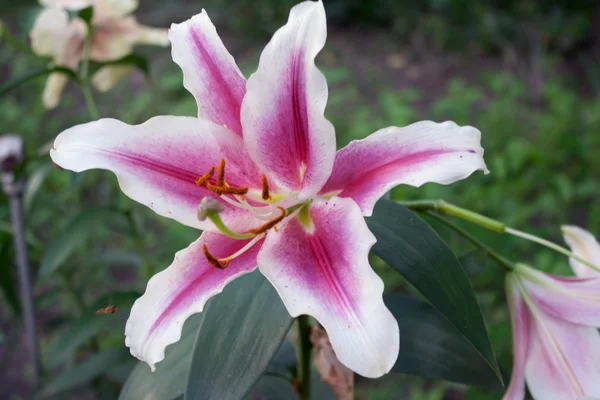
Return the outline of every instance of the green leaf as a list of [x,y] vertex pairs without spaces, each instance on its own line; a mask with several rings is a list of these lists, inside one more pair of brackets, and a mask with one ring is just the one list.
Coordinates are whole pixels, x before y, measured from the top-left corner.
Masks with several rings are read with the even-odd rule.
[[11,236],[4,233],[0,233],[0,287],[2,290],[4,298],[11,307],[14,314],[18,316],[21,314],[21,305],[17,289],[16,266],[14,262],[13,249],[13,241]]
[[91,208],[83,211],[74,217],[50,243],[44,252],[41,263],[39,273],[40,278],[48,277],[58,269],[69,257],[78,246],[91,234],[96,230],[92,229],[99,224],[106,224],[106,221],[117,220],[123,220],[123,215],[114,209],[106,208]]
[[273,358],[272,358],[264,372],[264,375],[276,376],[292,382],[297,373],[297,357],[296,350],[293,344],[287,340],[283,342]]
[[491,261],[487,256],[484,251],[478,248],[473,248],[460,256],[458,259],[463,268],[468,276],[474,276],[482,273],[489,269]]
[[[69,325],[61,332],[53,342],[48,354],[48,367],[55,368],[66,361],[74,357],[79,348],[101,333],[123,328],[126,319],[129,313],[128,311],[135,300],[139,297],[139,293],[133,292],[115,292],[104,296],[100,299],[81,316],[70,321]],[[110,305],[114,305],[118,308],[117,313],[110,315],[102,315],[96,314],[96,310]]]
[[42,185],[49,173],[53,169],[53,165],[50,163],[44,163],[35,169],[29,176],[27,180],[23,201],[23,205],[26,216],[30,212],[34,200]]
[[137,54],[133,53],[119,59],[106,62],[98,63],[94,63],[94,72],[105,66],[114,65],[131,65],[137,68],[143,72],[147,77],[150,73],[148,60],[144,56]]
[[237,279],[226,287],[222,294],[214,298],[204,311],[205,319],[199,331],[193,351],[186,391],[186,397],[192,399],[241,399],[251,390],[280,346],[293,321],[272,285],[257,271]]
[[86,23],[86,25],[91,26],[92,24],[92,20],[94,13],[94,6],[90,6],[79,10],[76,15]]
[[377,239],[377,243],[373,246],[372,251],[401,274],[430,301],[433,306],[449,321],[482,356],[501,381],[502,379],[494,352],[485,328],[485,323],[466,273],[452,252],[432,228],[408,209],[392,201],[382,199],[377,203],[372,217],[367,218],[367,224]]
[[406,296],[391,294],[385,294],[384,299],[386,304],[399,323],[401,335],[400,355],[391,372],[403,373],[451,381],[464,384],[489,387],[497,389],[503,388],[496,375],[486,362],[470,343],[445,319],[427,302]]
[[147,363],[139,362],[129,376],[119,396],[119,400],[169,400],[180,398],[184,394],[192,353],[191,351],[199,328],[204,320],[205,313],[193,315],[185,322],[180,340],[166,348],[165,359],[156,364],[156,371],[152,373]]
[[282,378],[268,375],[263,375],[252,390],[249,399],[254,400],[298,400],[299,398],[294,389],[293,385],[288,381]]
[[91,382],[95,378],[108,372],[117,365],[125,361],[130,358],[129,353],[125,347],[121,348],[108,350],[94,355],[80,364],[65,370],[57,376],[46,383],[39,395],[41,399],[50,397],[73,389]]
[[63,67],[55,66],[57,67],[39,69],[28,72],[22,75],[11,80],[0,87],[0,96],[2,96],[11,90],[31,80],[48,75],[53,72],[60,72],[65,74],[72,79],[76,81],[80,81],[77,75],[73,70]]

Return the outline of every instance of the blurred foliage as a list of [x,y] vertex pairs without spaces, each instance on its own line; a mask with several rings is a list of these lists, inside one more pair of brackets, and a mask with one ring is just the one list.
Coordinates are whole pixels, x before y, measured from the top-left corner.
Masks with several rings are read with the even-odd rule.
[[[394,199],[444,198],[530,232],[561,242],[559,224],[576,223],[600,236],[600,161],[600,97],[600,75],[592,44],[598,40],[593,31],[598,2],[590,0],[517,1],[429,0],[424,1],[324,0],[330,22],[330,41],[318,61],[331,86],[327,115],[336,126],[339,147],[389,125],[405,125],[421,119],[450,120],[480,128],[490,175],[478,174],[450,186],[428,184],[420,188],[398,187],[391,193]],[[47,153],[53,138],[63,129],[89,120],[81,95],[72,82],[57,110],[46,113],[40,100],[44,79],[27,83],[0,99],[0,115],[3,131],[22,134],[27,142],[29,183],[25,203],[28,246],[36,280],[36,305],[41,322],[42,362],[48,378],[55,377],[46,393],[57,394],[72,380],[82,393],[94,388],[100,393],[116,393],[134,363],[109,371],[101,366],[121,353],[111,350],[122,346],[124,322],[134,294],[143,291],[149,275],[170,264],[174,253],[195,239],[198,232],[157,216],[122,196],[111,173],[94,171],[78,175],[52,168]],[[142,50],[150,62],[150,79],[139,71],[110,93],[97,96],[101,114],[135,124],[157,114],[195,115],[197,105],[183,87],[181,71],[170,61],[169,50]],[[281,25],[295,0],[236,0],[225,8],[220,0],[207,0],[200,5],[207,9],[234,54],[239,50],[238,62],[244,72],[251,73],[265,38]],[[492,264],[471,277],[503,370],[511,371],[511,337],[503,291],[503,273]],[[570,274],[566,259],[532,244],[464,226],[508,257],[554,273]],[[19,307],[15,292],[7,198],[0,197],[1,330],[18,317]],[[414,399],[441,399],[445,392],[466,392],[469,400],[500,398],[498,394],[420,378],[402,377],[402,393]],[[4,36],[0,41],[0,79],[4,82],[47,64]],[[17,40],[25,40],[36,9],[35,2],[0,2],[3,22]],[[201,6],[180,0],[159,5],[155,1],[142,4],[142,16],[164,25],[187,18]],[[398,393],[398,380],[386,378],[380,383],[358,381],[359,398],[388,398]],[[407,283],[375,256],[372,261],[390,291],[414,293]],[[458,256],[472,248],[433,221],[428,220],[449,243]],[[85,212],[93,207],[117,210],[130,218],[85,219]],[[116,316],[90,315],[97,308],[117,303],[123,306]],[[82,375],[69,381],[62,371],[84,365]],[[3,331],[0,348],[11,348],[10,331]],[[49,253],[60,240],[67,243],[59,255]],[[72,225],[85,230],[85,236],[67,232]],[[40,267],[52,261],[46,276],[38,275]],[[357,30],[365,40],[353,44]],[[141,232],[142,240],[135,240],[134,231]]]

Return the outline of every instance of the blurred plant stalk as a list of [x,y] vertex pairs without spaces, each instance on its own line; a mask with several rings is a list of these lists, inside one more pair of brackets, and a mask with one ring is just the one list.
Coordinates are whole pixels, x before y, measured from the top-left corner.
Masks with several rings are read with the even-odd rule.
[[10,199],[11,219],[18,272],[19,283],[25,333],[29,352],[33,387],[37,386],[39,379],[39,361],[34,308],[29,264],[28,260],[23,220],[22,198],[25,186],[25,181],[22,171],[22,167],[24,155],[22,138],[17,135],[7,134],[0,137],[0,159],[2,175],[2,190]]

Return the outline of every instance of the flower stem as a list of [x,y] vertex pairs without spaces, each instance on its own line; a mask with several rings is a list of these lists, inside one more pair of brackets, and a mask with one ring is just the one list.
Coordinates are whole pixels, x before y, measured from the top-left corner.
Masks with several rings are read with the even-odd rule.
[[431,211],[426,211],[426,214],[433,218],[444,225],[453,230],[476,246],[481,249],[484,253],[507,271],[511,271],[515,269],[515,264],[502,256],[485,244],[476,238],[470,233],[465,230],[459,226],[451,222],[435,213]]
[[441,199],[437,200],[431,200],[415,201],[399,202],[399,204],[416,211],[429,212],[434,211],[454,216],[473,223],[498,233],[505,233],[540,244],[551,249],[574,259],[599,272],[600,272],[600,267],[591,263],[562,246],[537,236],[520,231],[512,228],[503,223],[485,216],[449,203]]
[[299,371],[298,375],[299,381],[299,396],[301,400],[310,400],[310,388],[311,366],[311,354],[310,331],[310,324],[307,315],[302,315],[297,318],[299,341]]
[[93,120],[99,119],[99,114],[91,89],[89,75],[89,65],[92,41],[93,37],[93,28],[91,24],[88,24],[88,30],[84,47],[84,55],[80,72],[80,78],[82,90],[90,115]]
[[441,212],[445,214],[454,216],[472,222],[485,228],[502,234],[505,230],[506,225],[503,223],[495,220],[488,217],[460,207],[459,207],[441,199],[437,200],[414,201],[402,202],[399,203],[411,209],[419,211],[426,211],[431,210]]
[[566,248],[557,244],[536,236],[508,227],[506,227],[505,232],[514,236],[522,238],[542,245],[558,252],[574,259],[599,272],[600,272],[600,267],[594,265],[577,255],[570,251]]
[[153,264],[146,251],[138,225],[135,218],[132,210],[129,209],[124,212],[129,223],[130,229],[132,233],[135,243],[138,248],[138,250],[141,254],[144,261],[144,266],[146,278],[148,280],[153,276],[154,272]]

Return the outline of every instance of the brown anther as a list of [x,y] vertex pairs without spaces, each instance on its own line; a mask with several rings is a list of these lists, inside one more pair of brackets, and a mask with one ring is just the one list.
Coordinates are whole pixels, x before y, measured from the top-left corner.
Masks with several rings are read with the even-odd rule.
[[215,267],[223,270],[228,266],[229,260],[221,260],[215,257],[209,252],[206,244],[203,244],[203,251],[207,261]]
[[236,187],[223,186],[213,185],[207,182],[206,186],[209,190],[213,191],[216,194],[220,196],[224,194],[241,195],[245,195],[248,191],[248,187],[244,187],[240,188]]
[[271,197],[269,192],[268,181],[266,176],[264,175],[262,175],[262,199],[265,200],[269,200]]
[[283,207],[278,206],[277,208],[281,211],[280,215],[272,219],[266,223],[256,228],[251,229],[247,232],[257,235],[263,233],[272,228],[278,223],[282,221],[285,217],[287,212]]
[[213,175],[215,170],[214,165],[208,172],[196,178],[195,183],[197,186],[201,186],[208,182],[209,180]]
[[225,185],[224,177],[225,169],[225,159],[221,159],[218,169],[216,184],[217,187],[221,187]]
[[113,314],[117,312],[118,308],[114,305],[110,305],[108,306],[103,308],[96,311],[96,314]]

